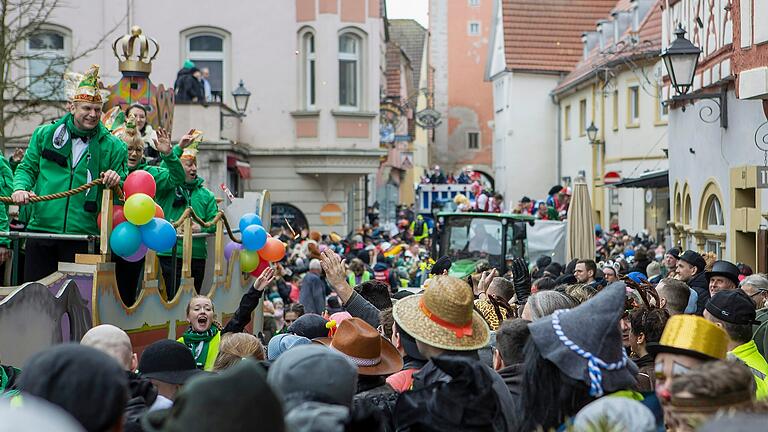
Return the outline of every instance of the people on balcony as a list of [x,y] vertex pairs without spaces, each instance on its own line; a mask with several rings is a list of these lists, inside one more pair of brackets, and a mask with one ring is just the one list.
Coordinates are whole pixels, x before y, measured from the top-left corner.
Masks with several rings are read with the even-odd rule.
[[[168,132],[161,128],[157,132],[153,144],[163,162],[163,166],[148,165],[144,157],[145,145],[144,139],[140,132],[138,117],[133,116],[133,111],[141,111],[129,109],[129,116],[125,126],[117,131],[117,135],[128,147],[128,158],[127,165],[129,173],[139,170],[147,171],[155,180],[157,194],[164,193],[171,193],[185,182],[186,176],[179,158],[172,150],[170,136]],[[116,265],[115,270],[118,287],[124,304],[131,305],[135,302],[139,282],[144,264],[144,259],[134,262],[127,261],[115,254],[113,258]],[[191,143],[192,135],[186,134],[179,142],[179,148],[185,148]]]
[[[217,214],[219,210],[215,195],[204,186],[204,180],[197,174],[197,147],[202,138],[202,133],[198,131],[190,131],[192,144],[183,149],[179,146],[174,147],[174,152],[181,153],[180,160],[185,173],[185,182],[181,185],[170,190],[157,190],[156,201],[163,209],[166,219],[172,222],[178,221],[189,206],[203,221],[211,221]],[[180,281],[182,265],[181,254],[183,244],[180,238],[176,246],[178,259],[174,262],[172,251],[158,254],[168,299],[173,298]],[[205,238],[194,238],[192,252],[191,271],[196,291],[200,293],[205,273],[205,267],[207,255],[207,243]],[[215,225],[205,228],[196,221],[192,221],[192,234],[202,232],[213,233],[216,229]],[[168,166],[165,161],[160,166]],[[175,279],[173,276],[175,267]]]
[[[70,197],[35,203],[32,216],[27,227],[28,231],[42,233],[94,235],[98,233],[97,220],[103,187],[115,187],[126,175],[127,152],[125,144],[106,129],[100,120],[103,105],[105,98],[102,93],[98,66],[94,65],[79,82],[74,90],[70,90],[69,113],[54,123],[41,126],[34,131],[27,150],[14,175],[12,200],[18,205],[28,205],[32,196],[64,192],[101,177],[103,185]],[[26,256],[24,274],[25,281],[38,280],[56,271],[58,262],[63,261],[73,262],[76,253],[87,253],[88,242],[81,240],[28,239],[26,243]]]

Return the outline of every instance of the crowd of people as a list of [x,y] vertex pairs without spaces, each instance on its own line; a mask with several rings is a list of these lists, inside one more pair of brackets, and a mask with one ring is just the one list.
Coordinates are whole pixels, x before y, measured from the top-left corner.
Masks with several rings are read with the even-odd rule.
[[[595,229],[596,256],[559,263],[544,255],[528,263],[521,257],[513,258],[505,275],[483,261],[464,280],[448,275],[453,263],[446,255],[433,262],[423,219],[416,215],[395,234],[372,225],[349,237],[284,227],[271,232],[288,246],[286,257],[256,277],[227,321],[208,296],[194,295],[185,308],[188,326],[178,340],[160,340],[145,346],[134,346],[125,331],[112,325],[96,325],[77,343],[57,344],[32,356],[25,365],[0,365],[0,427],[15,431],[239,431],[255,429],[274,431],[614,431],[760,430],[768,417],[768,364],[765,357],[768,323],[768,278],[745,265],[719,260],[713,255],[655,245],[650,238],[628,236],[613,226],[609,232]],[[107,188],[117,184],[132,169],[144,169],[156,179],[158,202],[172,219],[190,204],[202,216],[216,208],[196,173],[193,129],[173,148],[166,132],[159,128],[150,141],[158,154],[156,164],[147,163],[145,130],[131,112],[122,130],[109,131],[100,121],[101,99],[94,70],[74,92],[69,114],[54,124],[38,127],[12,178],[14,202],[24,205],[36,194],[60,192],[72,183],[100,177]],[[99,189],[72,198],[36,204],[27,226],[32,231],[52,233],[95,233]],[[30,239],[26,244],[27,277],[50,270],[50,263],[70,259],[83,245]],[[172,266],[160,259],[166,286],[174,286]],[[555,209],[568,199],[560,188],[554,194]],[[193,248],[193,260],[205,263],[204,248]],[[134,269],[123,267],[125,281],[137,277]],[[0,346],[0,354],[14,348]]]

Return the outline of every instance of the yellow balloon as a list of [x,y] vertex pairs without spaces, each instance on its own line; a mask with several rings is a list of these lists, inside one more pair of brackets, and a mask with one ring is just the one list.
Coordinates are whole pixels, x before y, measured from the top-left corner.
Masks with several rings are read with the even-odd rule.
[[249,251],[244,249],[239,251],[240,257],[241,272],[248,273],[252,272],[259,266],[260,260],[259,256],[257,251]]
[[152,220],[155,215],[156,208],[154,200],[148,195],[141,193],[135,193],[127,199],[124,205],[124,215],[128,221],[135,225],[140,226],[145,224]]

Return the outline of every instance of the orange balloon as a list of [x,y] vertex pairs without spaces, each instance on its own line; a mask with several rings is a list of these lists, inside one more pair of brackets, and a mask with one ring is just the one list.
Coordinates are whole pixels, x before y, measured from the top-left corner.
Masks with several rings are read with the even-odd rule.
[[271,237],[267,239],[265,244],[258,252],[259,256],[264,260],[270,262],[277,262],[283,259],[286,253],[285,244],[279,240]]
[[164,219],[164,212],[162,208],[156,203],[155,217],[162,219]]

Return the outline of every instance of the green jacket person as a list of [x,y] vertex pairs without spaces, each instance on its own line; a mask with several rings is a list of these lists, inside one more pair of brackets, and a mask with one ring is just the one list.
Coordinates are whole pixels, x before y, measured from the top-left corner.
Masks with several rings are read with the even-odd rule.
[[[12,197],[15,204],[28,205],[30,197],[36,194],[43,195],[66,191],[98,178],[103,179],[103,187],[110,188],[117,185],[126,175],[127,150],[124,143],[112,135],[100,122],[103,100],[99,87],[98,66],[93,66],[72,93],[70,112],[53,124],[40,126],[34,132],[22,161],[15,171]],[[96,219],[99,209],[102,187],[96,187],[71,197],[36,203],[31,219],[27,227],[28,231],[61,234],[98,234]],[[75,253],[87,253],[87,242],[43,239],[31,239],[26,244],[25,281],[37,280],[55,271],[59,261],[73,261]]]
[[[156,196],[157,203],[162,207],[166,219],[172,222],[179,220],[187,207],[191,207],[198,216],[205,221],[210,221],[218,214],[218,205],[214,194],[204,186],[204,180],[197,175],[196,155],[197,151],[196,145],[185,148],[180,158],[185,172],[185,183],[169,193],[161,194],[159,190]],[[174,295],[180,279],[182,260],[182,240],[178,239],[177,247],[176,280],[171,279],[174,270],[172,260],[172,252],[158,253],[160,263],[163,273],[167,294],[170,298]],[[200,292],[205,272],[205,266],[207,255],[207,242],[205,238],[197,238],[193,240],[192,257],[192,274],[197,292]],[[205,232],[212,233],[216,230],[215,225],[205,229],[193,220],[192,225],[193,233]]]
[[[11,196],[13,189],[13,174],[8,161],[4,158],[0,158],[0,196]],[[0,231],[6,232],[10,230],[9,221],[8,204],[0,204]],[[4,262],[10,255],[10,239],[6,237],[0,237],[0,263]]]
[[[169,132],[161,128],[157,132],[157,137],[154,141],[155,148],[159,151],[160,157],[164,163],[163,166],[148,165],[143,157],[145,144],[137,128],[135,120],[131,115],[123,126],[113,132],[127,145],[128,151],[127,169],[129,173],[141,170],[148,172],[154,178],[156,186],[156,195],[165,195],[173,193],[175,188],[184,184],[186,175],[178,157],[172,150]],[[123,303],[129,306],[135,303],[139,286],[139,282],[144,264],[144,259],[134,262],[127,261],[114,254],[115,272],[118,287]],[[181,145],[190,141],[182,139]]]

